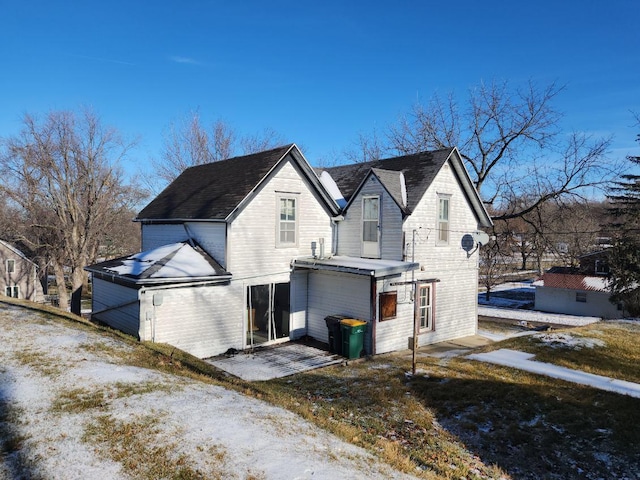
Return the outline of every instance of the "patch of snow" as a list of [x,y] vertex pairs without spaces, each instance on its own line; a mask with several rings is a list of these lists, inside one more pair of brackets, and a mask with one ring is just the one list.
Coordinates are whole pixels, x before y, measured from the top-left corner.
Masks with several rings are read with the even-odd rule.
[[539,333],[532,336],[537,339],[542,343],[549,345],[552,347],[563,347],[575,349],[601,347],[605,346],[605,342],[599,339],[597,339],[586,337],[575,336],[569,333]]
[[474,360],[510,367],[575,383],[589,386],[599,389],[640,398],[640,384],[611,378],[571,369],[541,362],[533,361],[534,354],[527,353],[508,349],[501,349],[490,352],[467,355],[467,358]]
[[609,291],[609,287],[610,281],[605,277],[584,276],[583,283],[588,289],[605,292]]
[[529,310],[511,309],[505,309],[478,305],[478,315],[487,317],[502,318],[516,320],[522,320],[532,322],[546,323],[573,326],[583,326],[601,321],[600,317],[586,317],[542,312]]
[[195,250],[189,245],[182,243],[174,243],[136,254],[133,255],[123,260],[122,265],[112,267],[109,271],[122,275],[140,276],[147,270],[162,260],[173,254],[171,258],[155,272],[149,277],[154,278],[172,278],[195,277],[204,277],[216,275],[216,271],[199,252]]
[[[332,479],[341,478],[403,479],[415,478],[394,470],[363,449],[341,440],[287,410],[224,388],[156,371],[124,364],[117,352],[127,353],[132,348],[116,339],[109,339],[96,332],[84,331],[20,308],[0,305],[0,398],[5,416],[0,441],[11,440],[11,435],[21,439],[19,451],[4,455],[0,464],[0,478],[62,478],[66,479],[107,478],[117,480],[132,477],[121,464],[100,454],[101,445],[87,439],[86,432],[103,415],[127,423],[151,416],[159,420],[148,437],[153,444],[168,448],[171,455],[184,456],[185,465],[199,469],[205,477],[228,478],[251,476],[267,479]],[[52,408],[54,402],[79,389],[93,395],[104,391],[104,404],[99,407],[61,411]],[[224,452],[223,460],[216,459],[216,452]]]
[[321,183],[336,202],[340,208],[344,207],[347,203],[344,197],[332,176],[326,171],[323,171],[319,178]]

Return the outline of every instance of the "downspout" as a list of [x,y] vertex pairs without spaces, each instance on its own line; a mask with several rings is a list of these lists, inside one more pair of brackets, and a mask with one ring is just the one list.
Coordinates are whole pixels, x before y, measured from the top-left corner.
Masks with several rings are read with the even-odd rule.
[[377,310],[377,280],[375,276],[371,276],[371,335],[371,354],[374,355],[376,354],[376,340]]
[[344,216],[342,215],[331,218],[332,232],[332,239],[331,256],[337,255],[338,251],[338,223],[344,220]]

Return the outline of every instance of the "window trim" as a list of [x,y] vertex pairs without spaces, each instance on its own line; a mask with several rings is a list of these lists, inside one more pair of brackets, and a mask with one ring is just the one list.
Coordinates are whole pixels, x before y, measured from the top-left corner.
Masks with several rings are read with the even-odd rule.
[[5,296],[12,298],[20,298],[20,287],[17,285],[13,285],[9,286],[5,286]]
[[[294,194],[285,194],[281,193],[277,195],[276,202],[276,247],[285,248],[293,248],[298,246],[298,220],[300,216],[300,209],[299,196]],[[293,201],[293,220],[281,220],[282,208],[282,201]],[[293,229],[294,241],[292,242],[282,241],[282,233],[286,231],[282,229],[283,224],[293,224]],[[287,233],[292,231],[290,230],[286,230]]]
[[[449,245],[451,237],[451,194],[441,194],[437,194],[436,229],[436,245]],[[447,207],[446,212],[447,216],[446,220],[441,220],[441,208],[442,202],[446,202]],[[442,240],[441,235],[444,230],[446,233],[446,239]],[[445,229],[441,228],[441,225],[446,225]]]
[[[380,292],[379,297],[379,321],[384,321],[391,320],[397,318],[397,291],[391,291],[387,292]],[[384,313],[387,309],[382,307],[387,306],[389,302],[393,302],[393,314],[385,316]]]
[[[382,199],[380,195],[374,194],[370,194],[366,195],[363,195],[361,201],[361,219],[360,228],[361,256],[364,258],[380,258],[381,252],[381,221],[382,213],[381,209],[382,205]],[[375,236],[375,241],[365,240],[365,222],[373,223],[374,219],[365,219],[365,202],[375,200],[377,201],[377,217],[375,220],[376,225]],[[375,253],[370,250],[375,244]]]
[[9,273],[15,273],[15,269],[16,265],[15,259],[7,259],[6,262],[6,272]]
[[[430,332],[435,330],[435,283],[418,283],[416,287],[416,312],[419,332],[422,333]],[[427,305],[423,306],[421,305],[422,293],[423,288],[428,290],[427,300]],[[427,324],[423,327],[422,314],[423,309],[428,312],[427,319]]]

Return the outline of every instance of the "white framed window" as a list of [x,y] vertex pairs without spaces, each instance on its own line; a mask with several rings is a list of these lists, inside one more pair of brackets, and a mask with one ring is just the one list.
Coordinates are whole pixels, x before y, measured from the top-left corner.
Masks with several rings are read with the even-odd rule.
[[278,203],[277,236],[277,246],[293,246],[297,245],[297,234],[298,202],[297,198],[290,196],[278,196]]
[[420,284],[418,287],[417,304],[419,323],[419,327],[421,331],[429,330],[433,330],[434,323],[433,320],[433,301],[432,297],[433,289],[431,284]]
[[380,196],[365,196],[362,200],[362,256],[366,258],[380,258],[380,246],[379,242],[380,228]]
[[5,295],[9,297],[18,298],[20,293],[19,286],[7,286],[5,289]]
[[7,273],[14,273],[15,271],[15,260],[13,259],[7,259],[6,262],[6,269]]
[[449,244],[450,232],[450,195],[438,195],[438,213],[436,231],[437,229],[437,244],[444,245]]

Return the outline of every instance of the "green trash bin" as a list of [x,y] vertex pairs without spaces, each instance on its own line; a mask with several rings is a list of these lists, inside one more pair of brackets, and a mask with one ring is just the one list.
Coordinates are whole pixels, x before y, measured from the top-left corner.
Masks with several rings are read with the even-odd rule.
[[360,357],[363,351],[364,335],[366,328],[366,322],[354,319],[343,319],[340,323],[342,338],[342,355],[350,359],[355,359]]

